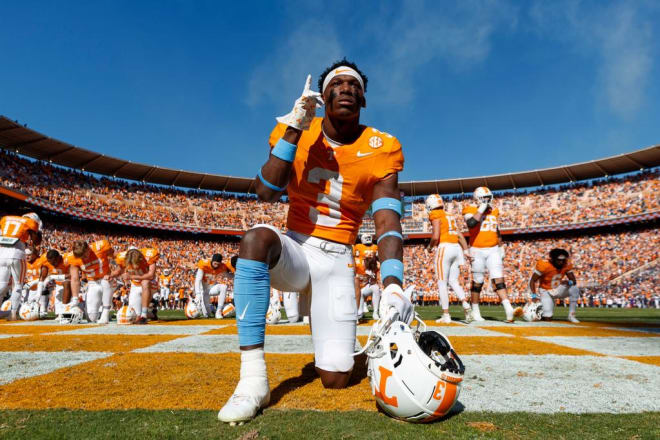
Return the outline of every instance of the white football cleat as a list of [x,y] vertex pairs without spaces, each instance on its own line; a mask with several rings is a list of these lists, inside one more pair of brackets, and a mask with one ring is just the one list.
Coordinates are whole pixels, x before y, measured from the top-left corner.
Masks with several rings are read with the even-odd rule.
[[451,316],[448,314],[443,314],[443,316],[435,321],[437,323],[451,324]]
[[97,322],[97,324],[107,324],[109,323],[109,319],[110,311],[109,309],[103,309],[100,319]]
[[222,310],[219,306],[217,310],[216,309],[215,318],[218,319],[223,319]]
[[572,323],[580,323],[580,322],[576,317],[574,313],[569,313],[568,317],[568,321]]
[[218,414],[218,419],[223,422],[230,423],[232,426],[253,419],[259,410],[267,405],[270,400],[270,391],[268,381],[263,379],[247,378],[249,379],[240,380],[234,393],[223,407]]
[[486,320],[481,316],[480,312],[475,312],[473,309],[472,311],[472,317],[473,321],[478,322],[483,322]]
[[464,308],[465,318],[465,322],[469,324],[471,322],[474,320],[471,308],[467,307],[469,308]]

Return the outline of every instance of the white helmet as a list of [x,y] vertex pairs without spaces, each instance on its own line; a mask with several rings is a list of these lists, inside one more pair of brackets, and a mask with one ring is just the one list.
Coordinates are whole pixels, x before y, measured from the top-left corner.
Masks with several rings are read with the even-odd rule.
[[170,274],[170,269],[164,269],[163,272],[164,275],[167,276]]
[[7,311],[11,311],[11,301],[12,300],[8,299],[4,301],[0,307],[0,311],[7,312]]
[[478,203],[490,203],[493,199],[493,195],[489,188],[485,187],[479,187],[474,190],[473,197]]
[[34,321],[39,319],[39,304],[36,302],[31,302],[27,303],[23,303],[19,310],[19,314],[20,318],[26,321]]
[[29,212],[31,213],[27,213],[22,216],[23,217],[29,218],[35,221],[38,225],[38,230],[41,231],[43,226],[43,224],[41,220],[37,214],[33,212]]
[[[405,323],[398,321],[384,327],[382,320],[373,325],[377,334],[379,326],[387,329],[380,335],[370,339],[365,350],[368,357],[368,371],[373,393],[380,408],[394,418],[411,422],[428,422],[444,416],[451,410],[458,398],[465,368],[445,335],[438,332],[413,330]],[[423,325],[421,319],[417,317],[418,325]]]
[[137,315],[134,308],[124,305],[118,310],[116,318],[118,325],[124,325],[133,324],[137,318]]
[[221,313],[223,318],[231,317],[231,316],[235,315],[235,308],[233,304],[231,303],[227,303],[222,309]]
[[184,311],[187,318],[190,319],[194,319],[200,316],[201,315],[201,311],[196,302],[196,301],[192,300],[189,300],[186,306]]
[[360,237],[361,243],[367,246],[370,246],[373,242],[373,235],[369,233],[362,233]]
[[60,324],[79,324],[83,320],[84,314],[83,310],[79,306],[75,305],[68,304],[64,306],[64,307],[59,320]]
[[539,301],[526,304],[523,308],[523,319],[529,322],[536,321],[540,321],[542,316],[542,305]]
[[432,211],[432,210],[440,208],[444,208],[444,204],[441,196],[437,194],[431,194],[426,198],[425,203],[426,208],[428,212]]
[[270,304],[266,314],[266,323],[272,325],[278,324],[281,318],[281,311],[279,306],[275,306],[275,307],[271,304]]

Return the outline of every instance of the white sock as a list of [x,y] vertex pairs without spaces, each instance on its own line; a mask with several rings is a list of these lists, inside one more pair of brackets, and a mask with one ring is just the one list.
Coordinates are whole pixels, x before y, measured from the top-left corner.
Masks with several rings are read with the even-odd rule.
[[479,304],[473,303],[472,304],[472,310],[475,314],[479,314],[480,316],[480,311]]
[[240,375],[241,379],[252,378],[267,379],[267,375],[265,359],[265,353],[263,348],[257,348],[255,349],[241,351],[241,362]]
[[504,308],[506,315],[507,319],[509,319],[509,320],[513,318],[513,309],[508,299],[504,299],[503,301],[502,299],[502,305]]

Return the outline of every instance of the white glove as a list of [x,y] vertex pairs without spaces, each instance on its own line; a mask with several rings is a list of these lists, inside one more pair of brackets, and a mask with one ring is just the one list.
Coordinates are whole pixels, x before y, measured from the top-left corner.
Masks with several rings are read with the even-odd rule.
[[387,316],[390,308],[395,308],[399,316],[399,320],[407,324],[411,323],[414,317],[414,306],[408,297],[404,293],[400,285],[392,283],[383,290],[381,297],[380,310],[381,316]]
[[321,108],[324,104],[321,94],[310,89],[311,85],[311,75],[308,75],[301,97],[296,100],[292,110],[289,114],[275,118],[278,122],[299,130],[309,130],[311,122],[315,116],[316,108]]
[[489,208],[489,204],[487,203],[481,203],[478,208],[478,212],[482,214]]

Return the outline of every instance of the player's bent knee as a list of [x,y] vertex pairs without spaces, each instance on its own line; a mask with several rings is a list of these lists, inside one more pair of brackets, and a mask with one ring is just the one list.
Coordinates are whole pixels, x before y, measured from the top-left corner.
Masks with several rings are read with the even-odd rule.
[[328,372],[345,373],[350,373],[354,364],[354,358],[351,352],[342,349],[337,345],[341,346],[343,341],[326,341],[324,349],[322,353],[317,352],[315,364],[318,369]]
[[288,315],[288,320],[290,323],[294,323],[299,321],[300,317],[299,315]]
[[240,258],[268,262],[272,267],[272,263],[276,262],[281,250],[281,243],[278,234],[270,228],[257,226],[245,232],[241,240],[239,255]]
[[351,375],[351,371],[345,372],[341,372],[327,371],[320,368],[316,367],[316,370],[320,377],[323,387],[327,389],[339,389],[347,387]]

